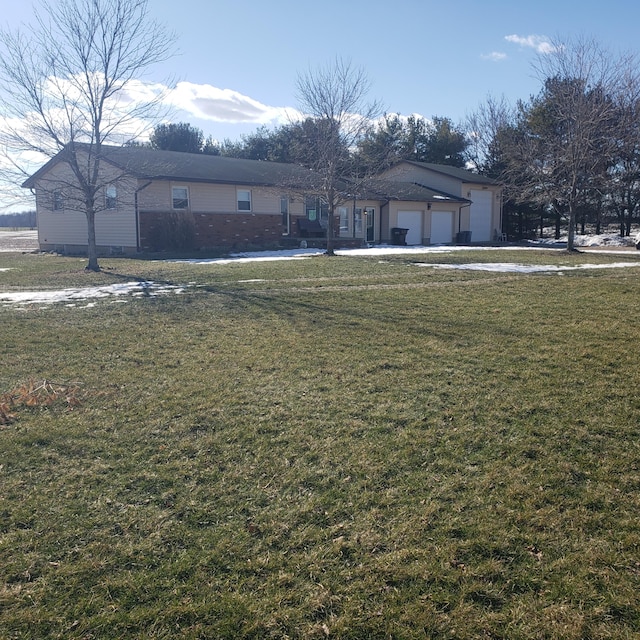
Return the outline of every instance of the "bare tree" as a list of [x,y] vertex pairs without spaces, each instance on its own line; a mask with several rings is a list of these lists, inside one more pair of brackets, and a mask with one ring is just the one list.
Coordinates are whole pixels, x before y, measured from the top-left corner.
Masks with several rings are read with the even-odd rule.
[[148,16],[148,0],[61,0],[57,2],[42,1],[33,26],[24,31],[0,31],[0,78],[3,84],[1,145],[5,153],[5,165],[15,177],[21,173],[23,178],[31,172],[33,158],[57,158],[64,168],[46,182],[40,181],[41,195],[51,198],[63,192],[66,205],[85,214],[87,221],[88,270],[99,270],[95,231],[95,215],[104,205],[103,192],[119,178],[104,172],[102,146],[106,144],[121,144],[133,138],[149,125],[149,117],[157,116],[158,94],[140,96],[146,90],[139,77],[152,65],[165,60],[171,55],[174,38]]
[[356,143],[365,132],[373,119],[378,117],[382,111],[379,103],[365,101],[371,85],[364,71],[341,59],[336,59],[333,63],[300,75],[297,81],[298,100],[302,112],[308,117],[316,121],[315,130],[317,134],[312,142],[308,165],[318,177],[318,195],[326,206],[328,211],[327,240],[327,255],[334,255],[334,220],[336,207],[342,202],[353,198],[355,171],[349,160]]
[[500,134],[515,122],[515,110],[507,101],[504,96],[499,99],[489,96],[485,103],[481,104],[476,111],[468,114],[463,125],[467,138],[468,144],[465,151],[465,160],[478,172],[498,178],[502,178],[500,169],[501,157],[499,143]]
[[620,236],[630,236],[632,222],[640,209],[640,75],[637,58],[629,55],[622,67],[621,78],[618,91],[614,97],[615,104],[614,121],[614,152],[608,167],[608,186],[601,199],[617,216],[620,226]]
[[596,42],[589,40],[580,40],[572,42],[555,42],[552,53],[539,56],[535,67],[543,84],[542,92],[527,103],[520,103],[518,121],[502,138],[502,149],[506,167],[506,174],[512,184],[517,184],[522,198],[554,209],[568,220],[568,250],[574,250],[577,213],[590,194],[605,187],[607,167],[614,152],[615,136],[613,132],[615,107],[613,97],[617,92],[620,79],[620,60],[602,50]]

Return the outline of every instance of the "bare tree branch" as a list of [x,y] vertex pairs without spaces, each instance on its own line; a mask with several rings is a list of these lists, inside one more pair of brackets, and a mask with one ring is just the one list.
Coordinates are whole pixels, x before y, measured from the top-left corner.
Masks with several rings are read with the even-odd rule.
[[339,203],[353,196],[354,184],[352,180],[354,172],[346,160],[358,141],[365,133],[373,120],[381,115],[382,109],[378,102],[368,102],[366,98],[371,85],[363,69],[355,67],[349,62],[337,58],[333,63],[321,68],[310,70],[299,76],[297,83],[297,94],[302,113],[315,121],[317,136],[313,143],[309,166],[319,178],[319,195],[327,206],[329,217],[327,229],[327,254],[333,255],[334,230],[333,225],[335,208]]
[[98,269],[95,241],[95,215],[99,208],[97,196],[115,178],[103,176],[101,146],[108,143],[121,144],[134,138],[159,118],[158,108],[162,99],[159,93],[142,95],[141,75],[151,66],[165,60],[172,54],[174,38],[149,17],[147,0],[63,0],[54,3],[43,0],[33,25],[25,31],[0,31],[0,77],[5,88],[0,103],[2,123],[0,130],[0,147],[4,155],[1,178],[19,180],[29,173],[35,158],[51,158],[64,151],[59,158],[71,172],[72,178],[40,180],[37,186],[43,196],[63,188],[70,203],[86,214],[88,225],[88,269]]

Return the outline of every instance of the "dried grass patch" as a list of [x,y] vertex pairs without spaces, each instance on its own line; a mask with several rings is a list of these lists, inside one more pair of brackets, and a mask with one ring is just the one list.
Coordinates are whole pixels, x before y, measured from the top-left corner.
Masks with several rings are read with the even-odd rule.
[[57,383],[47,379],[41,380],[30,379],[25,382],[20,383],[11,390],[0,395],[0,425],[5,426],[18,420],[17,413],[23,407],[36,408],[34,407],[45,408],[56,406],[63,406],[70,409],[80,406],[81,402],[79,397],[81,388],[79,383],[71,383],[67,384]]

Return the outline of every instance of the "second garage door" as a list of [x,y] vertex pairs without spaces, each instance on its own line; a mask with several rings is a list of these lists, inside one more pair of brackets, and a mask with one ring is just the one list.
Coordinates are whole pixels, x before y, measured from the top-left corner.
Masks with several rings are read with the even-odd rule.
[[431,211],[431,227],[430,244],[444,244],[452,242],[452,212],[443,212]]

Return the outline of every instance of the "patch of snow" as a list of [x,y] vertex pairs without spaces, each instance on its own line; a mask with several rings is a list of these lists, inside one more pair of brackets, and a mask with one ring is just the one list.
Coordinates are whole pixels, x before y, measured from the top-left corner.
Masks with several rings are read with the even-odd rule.
[[27,304],[48,304],[78,300],[86,300],[100,298],[108,298],[114,296],[124,296],[128,295],[153,297],[169,293],[174,293],[178,294],[184,291],[183,287],[167,285],[158,285],[152,282],[131,282],[100,286],[47,291],[0,292],[0,303]]
[[[616,233],[606,233],[597,235],[589,234],[581,235],[577,233],[574,237],[574,245],[578,247],[590,247],[613,246],[621,247],[630,246],[631,239],[627,237],[623,237]],[[569,237],[565,234],[557,239],[547,238],[532,240],[529,243],[540,245],[547,245],[556,246],[560,244],[566,245]]]
[[0,252],[9,252],[34,251],[38,249],[38,239],[36,230],[25,230],[15,231],[2,229],[0,232]]
[[222,265],[235,263],[254,262],[262,262],[282,260],[297,260],[323,254],[325,250],[319,249],[293,249],[291,250],[260,251],[232,254],[229,258],[191,259],[174,259],[166,261],[173,263],[202,264],[213,264]]
[[[55,291],[36,291],[0,292],[0,303],[23,305],[65,302],[71,307],[76,307],[76,301],[88,301],[102,298],[114,303],[125,303],[127,296],[144,296],[153,297],[171,293],[180,294],[189,286],[194,286],[193,282],[183,286],[162,285],[146,281],[144,282],[131,282],[84,288],[72,288]],[[547,247],[538,243],[537,245],[516,247],[512,246],[485,246],[481,247],[448,245],[413,246],[380,245],[358,249],[343,249],[335,252],[342,256],[380,256],[399,255],[414,256],[434,254],[444,254],[462,251],[486,251],[507,250],[536,251]],[[640,262],[626,262],[606,264],[587,264],[565,267],[554,265],[532,265],[513,263],[482,263],[450,264],[416,263],[420,266],[438,269],[453,269],[500,272],[539,273],[558,273],[581,269],[604,269],[640,266]],[[242,262],[284,260],[300,260],[324,254],[324,249],[294,249],[292,250],[266,251],[239,253],[223,259],[214,259],[170,260],[166,262],[221,265]],[[238,281],[243,283],[264,282],[263,278]],[[623,253],[628,256],[630,251],[607,251],[606,253]],[[81,308],[92,308],[96,302],[89,302]]]
[[571,266],[521,264],[515,263],[477,263],[455,264],[417,263],[417,266],[429,267],[437,269],[448,269],[499,272],[506,273],[510,272],[515,273],[561,273],[567,271],[591,269],[605,269],[631,267],[640,267],[640,262],[625,262],[621,263],[597,264],[586,264]]

